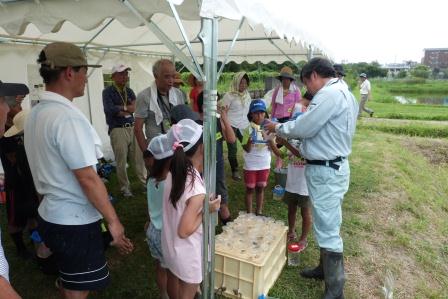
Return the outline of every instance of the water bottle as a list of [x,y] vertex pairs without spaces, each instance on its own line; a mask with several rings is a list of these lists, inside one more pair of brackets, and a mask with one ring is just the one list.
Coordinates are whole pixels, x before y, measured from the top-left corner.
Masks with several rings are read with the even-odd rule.
[[281,185],[276,185],[273,189],[273,199],[277,200],[281,200],[284,194],[285,190]]
[[288,245],[288,266],[298,266],[300,262],[299,255],[300,254],[299,251],[300,247],[298,243],[294,242]]

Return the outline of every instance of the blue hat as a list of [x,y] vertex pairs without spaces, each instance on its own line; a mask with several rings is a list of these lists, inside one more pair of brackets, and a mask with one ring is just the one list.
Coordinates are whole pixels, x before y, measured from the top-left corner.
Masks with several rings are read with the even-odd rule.
[[267,113],[266,105],[264,101],[260,99],[255,99],[250,103],[249,112],[247,116],[250,122],[251,120],[251,113],[252,113],[260,111]]

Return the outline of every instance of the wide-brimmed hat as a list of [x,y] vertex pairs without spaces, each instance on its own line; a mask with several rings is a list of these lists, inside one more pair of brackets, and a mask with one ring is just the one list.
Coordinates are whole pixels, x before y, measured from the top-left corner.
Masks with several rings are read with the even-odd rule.
[[128,71],[133,70],[130,67],[124,64],[116,64],[118,65],[114,65],[112,69],[112,74],[119,73],[126,71]]
[[367,77],[366,73],[362,73],[358,76],[362,78],[367,78]]
[[287,66],[284,66],[280,71],[280,73],[276,78],[281,81],[283,77],[284,78],[287,78],[293,80],[295,80],[295,78],[293,74],[293,72],[291,68]]
[[23,132],[26,119],[29,113],[29,110],[22,110],[14,116],[13,121],[13,126],[11,127],[5,132],[4,137],[11,137],[19,134]]
[[334,64],[333,66],[338,76],[339,75],[344,76],[346,75],[342,64]]
[[53,69],[57,67],[87,67],[98,68],[102,65],[92,65],[88,64],[86,57],[82,50],[74,44],[65,42],[55,42],[51,43],[44,47],[43,51],[45,55],[45,61],[41,61],[40,63],[48,66]]
[[26,95],[30,92],[28,88],[25,84],[15,83],[4,83],[0,80],[0,96],[9,96]]
[[165,158],[167,158],[173,155],[172,144],[168,138],[166,134],[162,134],[155,137],[151,139],[150,143],[148,145],[147,149],[153,156],[156,160],[161,160]]

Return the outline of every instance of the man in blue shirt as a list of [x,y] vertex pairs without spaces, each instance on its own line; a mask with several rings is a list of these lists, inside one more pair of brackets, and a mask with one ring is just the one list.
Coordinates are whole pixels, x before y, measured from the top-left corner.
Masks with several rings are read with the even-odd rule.
[[112,76],[113,84],[103,90],[103,104],[106,117],[106,121],[109,127],[109,132],[112,148],[115,156],[118,182],[121,191],[125,197],[129,197],[133,196],[130,189],[130,183],[128,178],[126,169],[128,158],[132,159],[135,163],[135,167],[138,179],[144,184],[146,180],[146,172],[143,161],[142,153],[138,145],[134,135],[134,118],[133,114],[135,110],[135,103],[136,97],[134,92],[126,85],[129,79],[128,71],[132,69],[122,64],[118,64],[112,68]]
[[302,271],[301,275],[305,277],[325,280],[325,293],[324,298],[343,298],[343,288],[345,280],[343,261],[343,243],[339,233],[342,220],[342,211],[341,207],[344,195],[348,190],[350,173],[348,157],[351,152],[352,141],[355,131],[358,106],[355,98],[345,85],[336,76],[335,70],[330,62],[323,58],[313,58],[303,68],[301,74],[301,80],[306,86],[308,91],[314,95],[313,99],[307,111],[295,120],[280,124],[268,122],[264,125],[265,129],[285,138],[299,138],[302,142],[300,146],[300,153],[307,161],[305,173],[313,211],[313,228],[321,253],[320,264],[314,269]]

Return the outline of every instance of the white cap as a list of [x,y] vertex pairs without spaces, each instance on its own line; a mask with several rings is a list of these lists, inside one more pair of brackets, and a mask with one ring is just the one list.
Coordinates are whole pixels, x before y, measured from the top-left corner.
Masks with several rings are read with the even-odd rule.
[[131,68],[123,64],[118,64],[114,66],[113,66],[112,70],[112,74],[121,72],[128,70],[131,70]]
[[147,148],[151,153],[156,160],[161,160],[168,157],[172,156],[173,154],[172,146],[173,142],[169,142],[169,139],[168,139],[166,134],[162,134],[164,135],[159,135],[151,139],[150,143],[149,143]]
[[[175,151],[178,146],[182,146],[185,153],[194,146],[198,141],[202,135],[203,131],[203,127],[194,121],[190,119],[181,119],[178,123],[173,125],[168,132],[167,135],[168,140],[172,141],[172,150]],[[183,145],[182,143],[187,143],[187,145]]]

